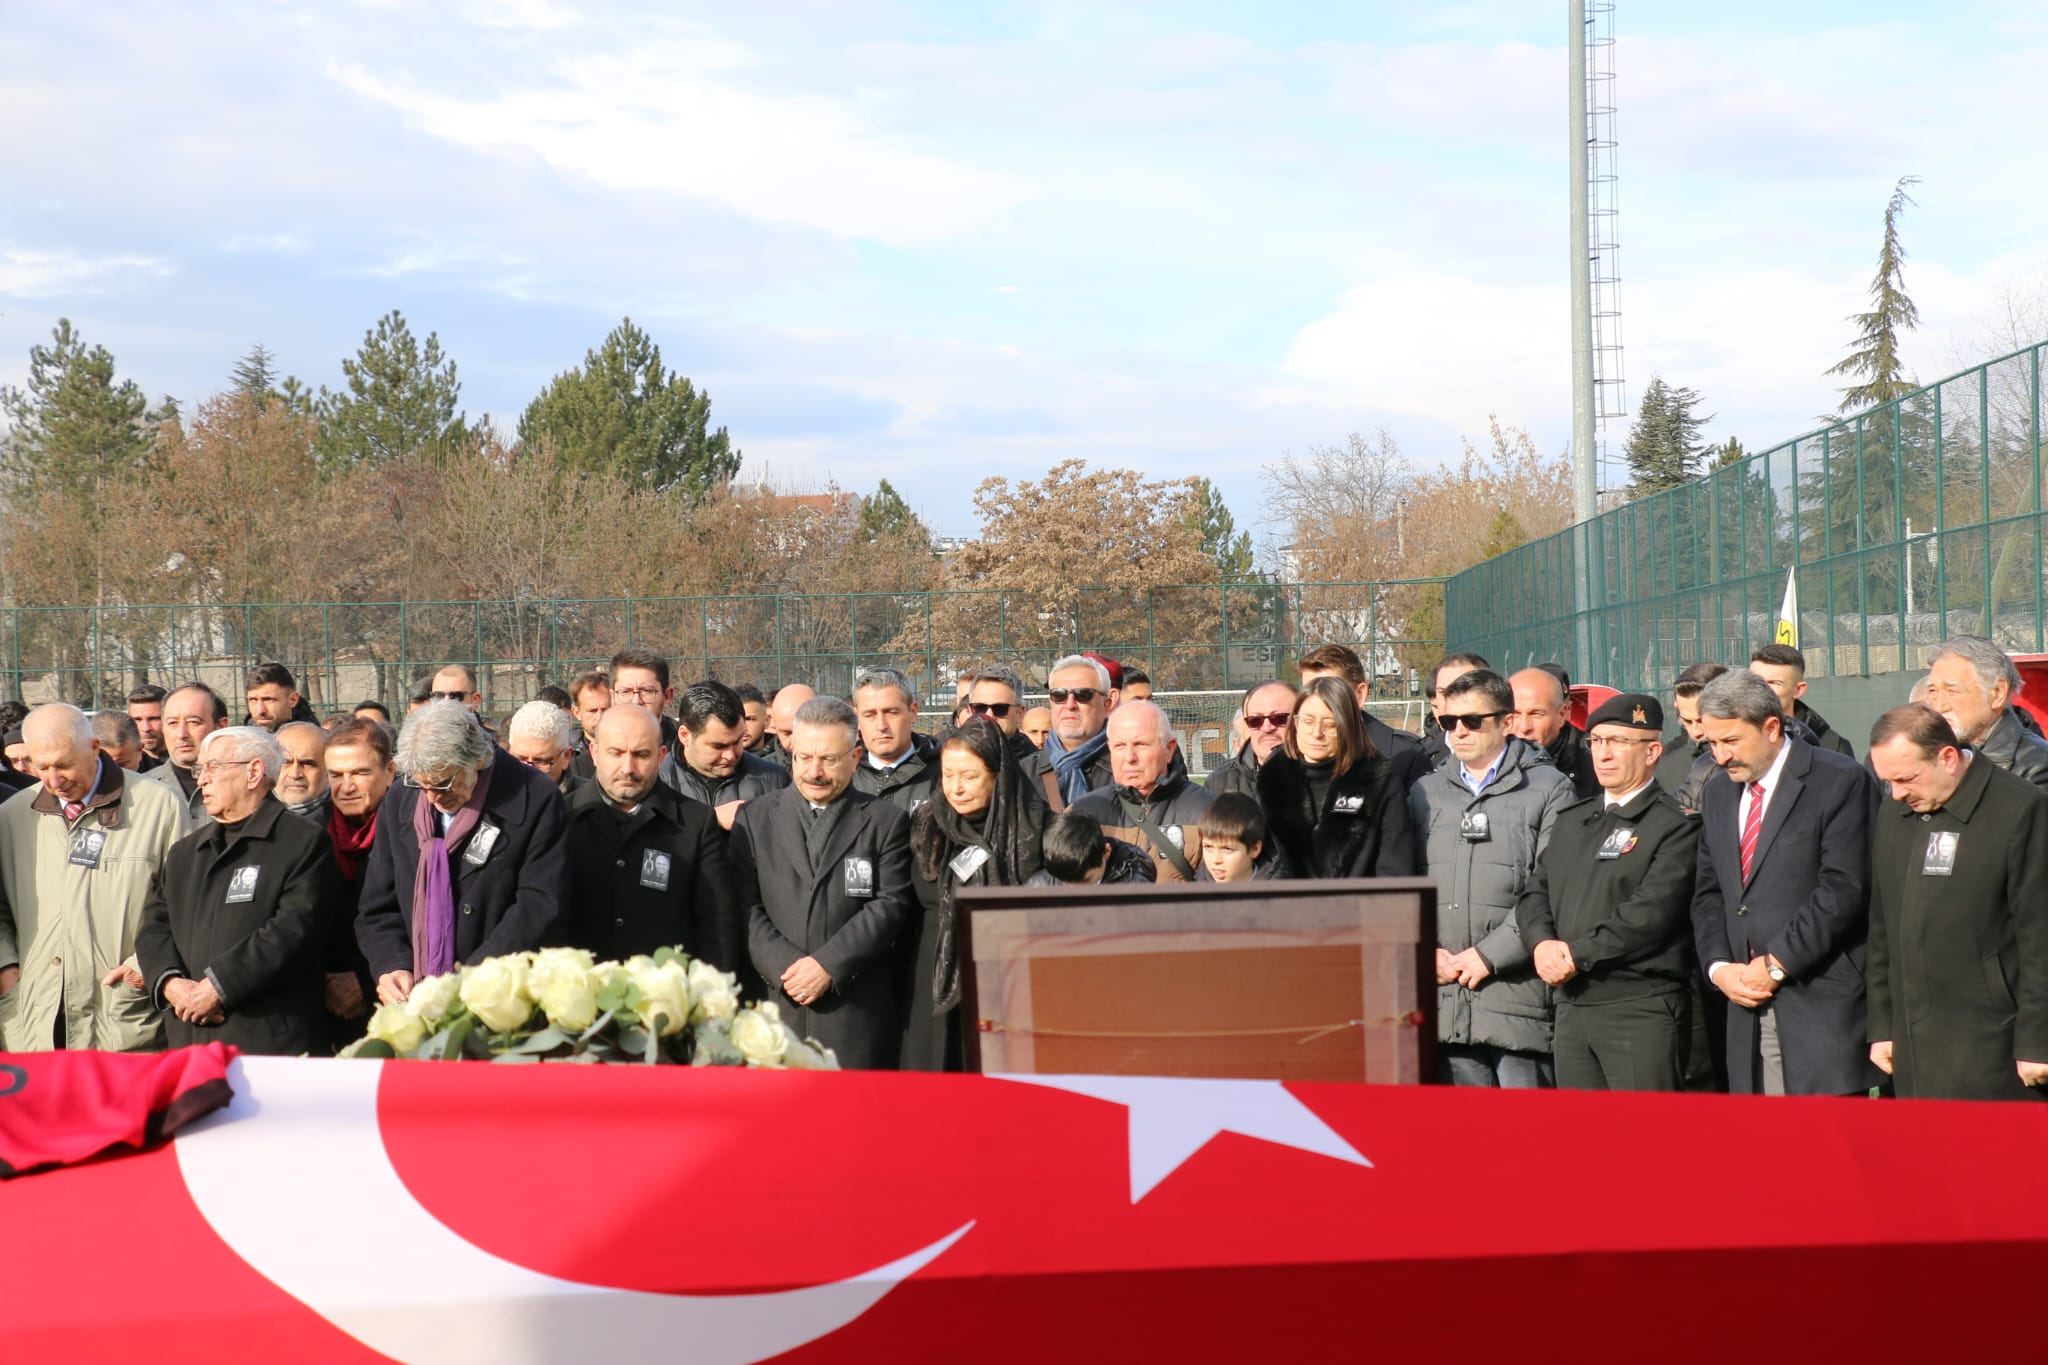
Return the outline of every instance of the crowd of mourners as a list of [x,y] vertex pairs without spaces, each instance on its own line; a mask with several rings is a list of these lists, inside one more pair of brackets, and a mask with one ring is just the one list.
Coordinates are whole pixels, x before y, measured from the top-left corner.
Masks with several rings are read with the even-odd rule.
[[503,954],[564,945],[619,959],[673,944],[730,972],[848,1067],[947,1070],[962,1066],[961,887],[1421,876],[1435,883],[1438,1078],[1464,1085],[2019,1099],[2043,1095],[2048,1059],[2048,743],[2019,701],[2015,665],[1992,640],[1962,636],[1936,647],[1912,698],[1878,719],[1864,760],[1807,705],[1801,653],[1767,644],[1743,666],[1695,663],[1672,686],[1673,731],[1659,696],[1615,694],[1574,724],[1571,680],[1554,664],[1503,674],[1473,653],[1450,653],[1434,668],[1421,735],[1390,726],[1369,710],[1370,681],[1355,651],[1326,644],[1244,693],[1227,751],[1199,784],[1146,674],[1095,654],[1054,660],[1033,707],[1021,674],[1001,663],[965,671],[935,733],[910,678],[888,667],[860,671],[847,698],[702,680],[677,689],[661,654],[634,648],[490,723],[472,670],[455,663],[420,681],[397,712],[376,701],[317,717],[282,664],[248,674],[241,721],[206,683],[136,687],[123,710],[0,704],[0,1049],[144,1050],[218,1039],[255,1053],[328,1055],[358,1037],[375,1004],[406,1000],[416,981]]

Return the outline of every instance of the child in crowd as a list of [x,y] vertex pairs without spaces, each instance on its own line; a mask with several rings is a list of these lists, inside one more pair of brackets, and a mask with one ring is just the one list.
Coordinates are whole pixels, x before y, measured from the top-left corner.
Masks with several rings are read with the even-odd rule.
[[1099,821],[1089,815],[1068,811],[1056,817],[1046,829],[1041,843],[1042,871],[1033,875],[1027,884],[1037,886],[1065,884],[1115,884],[1154,881],[1155,873],[1152,858],[1134,845],[1105,836]]
[[1223,883],[1284,877],[1278,847],[1269,841],[1264,815],[1256,800],[1246,793],[1234,792],[1221,795],[1202,813],[1197,826],[1201,839],[1202,865],[1195,880]]

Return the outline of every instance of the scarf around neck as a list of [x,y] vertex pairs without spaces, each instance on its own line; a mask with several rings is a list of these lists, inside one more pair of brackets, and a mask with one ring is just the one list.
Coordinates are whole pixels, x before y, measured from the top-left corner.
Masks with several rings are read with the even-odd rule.
[[377,822],[377,812],[373,811],[367,820],[358,825],[351,822],[330,804],[326,826],[336,863],[345,880],[352,885],[360,881],[367,855],[374,838]]
[[1107,749],[1106,727],[1071,750],[1065,750],[1056,734],[1047,736],[1044,752],[1057,774],[1063,802],[1070,807],[1089,791],[1085,769],[1090,762]]
[[453,968],[454,906],[449,851],[476,827],[489,787],[495,761],[479,771],[473,791],[461,809],[455,814],[445,837],[439,833],[437,811],[423,790],[413,812],[413,829],[421,853],[415,870],[412,932],[415,980],[447,973]]

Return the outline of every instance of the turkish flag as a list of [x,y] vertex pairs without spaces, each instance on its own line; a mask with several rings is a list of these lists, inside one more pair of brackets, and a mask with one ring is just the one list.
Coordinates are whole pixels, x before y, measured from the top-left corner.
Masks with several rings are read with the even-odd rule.
[[1474,1355],[1503,1345],[1528,1360],[1717,1359],[1758,1347],[1828,1359],[2033,1349],[2024,1311],[2048,1263],[2048,1116],[2037,1106],[1494,1091],[1120,1078],[1034,1078],[244,1059],[235,1107],[162,1151],[0,1185],[4,1359],[131,1362],[139,1348],[200,1333],[209,1360],[508,1362],[527,1360],[1241,1360],[1250,1356]]

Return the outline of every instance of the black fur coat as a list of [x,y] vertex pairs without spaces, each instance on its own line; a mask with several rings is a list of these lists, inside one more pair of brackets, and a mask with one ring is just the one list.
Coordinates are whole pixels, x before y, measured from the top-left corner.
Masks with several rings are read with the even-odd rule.
[[1256,792],[1267,819],[1270,838],[1277,842],[1295,876],[1320,878],[1409,876],[1417,873],[1416,840],[1404,793],[1392,782],[1390,761],[1380,754],[1357,763],[1330,783],[1321,810],[1313,809],[1310,788],[1302,763],[1278,750],[1260,766]]

